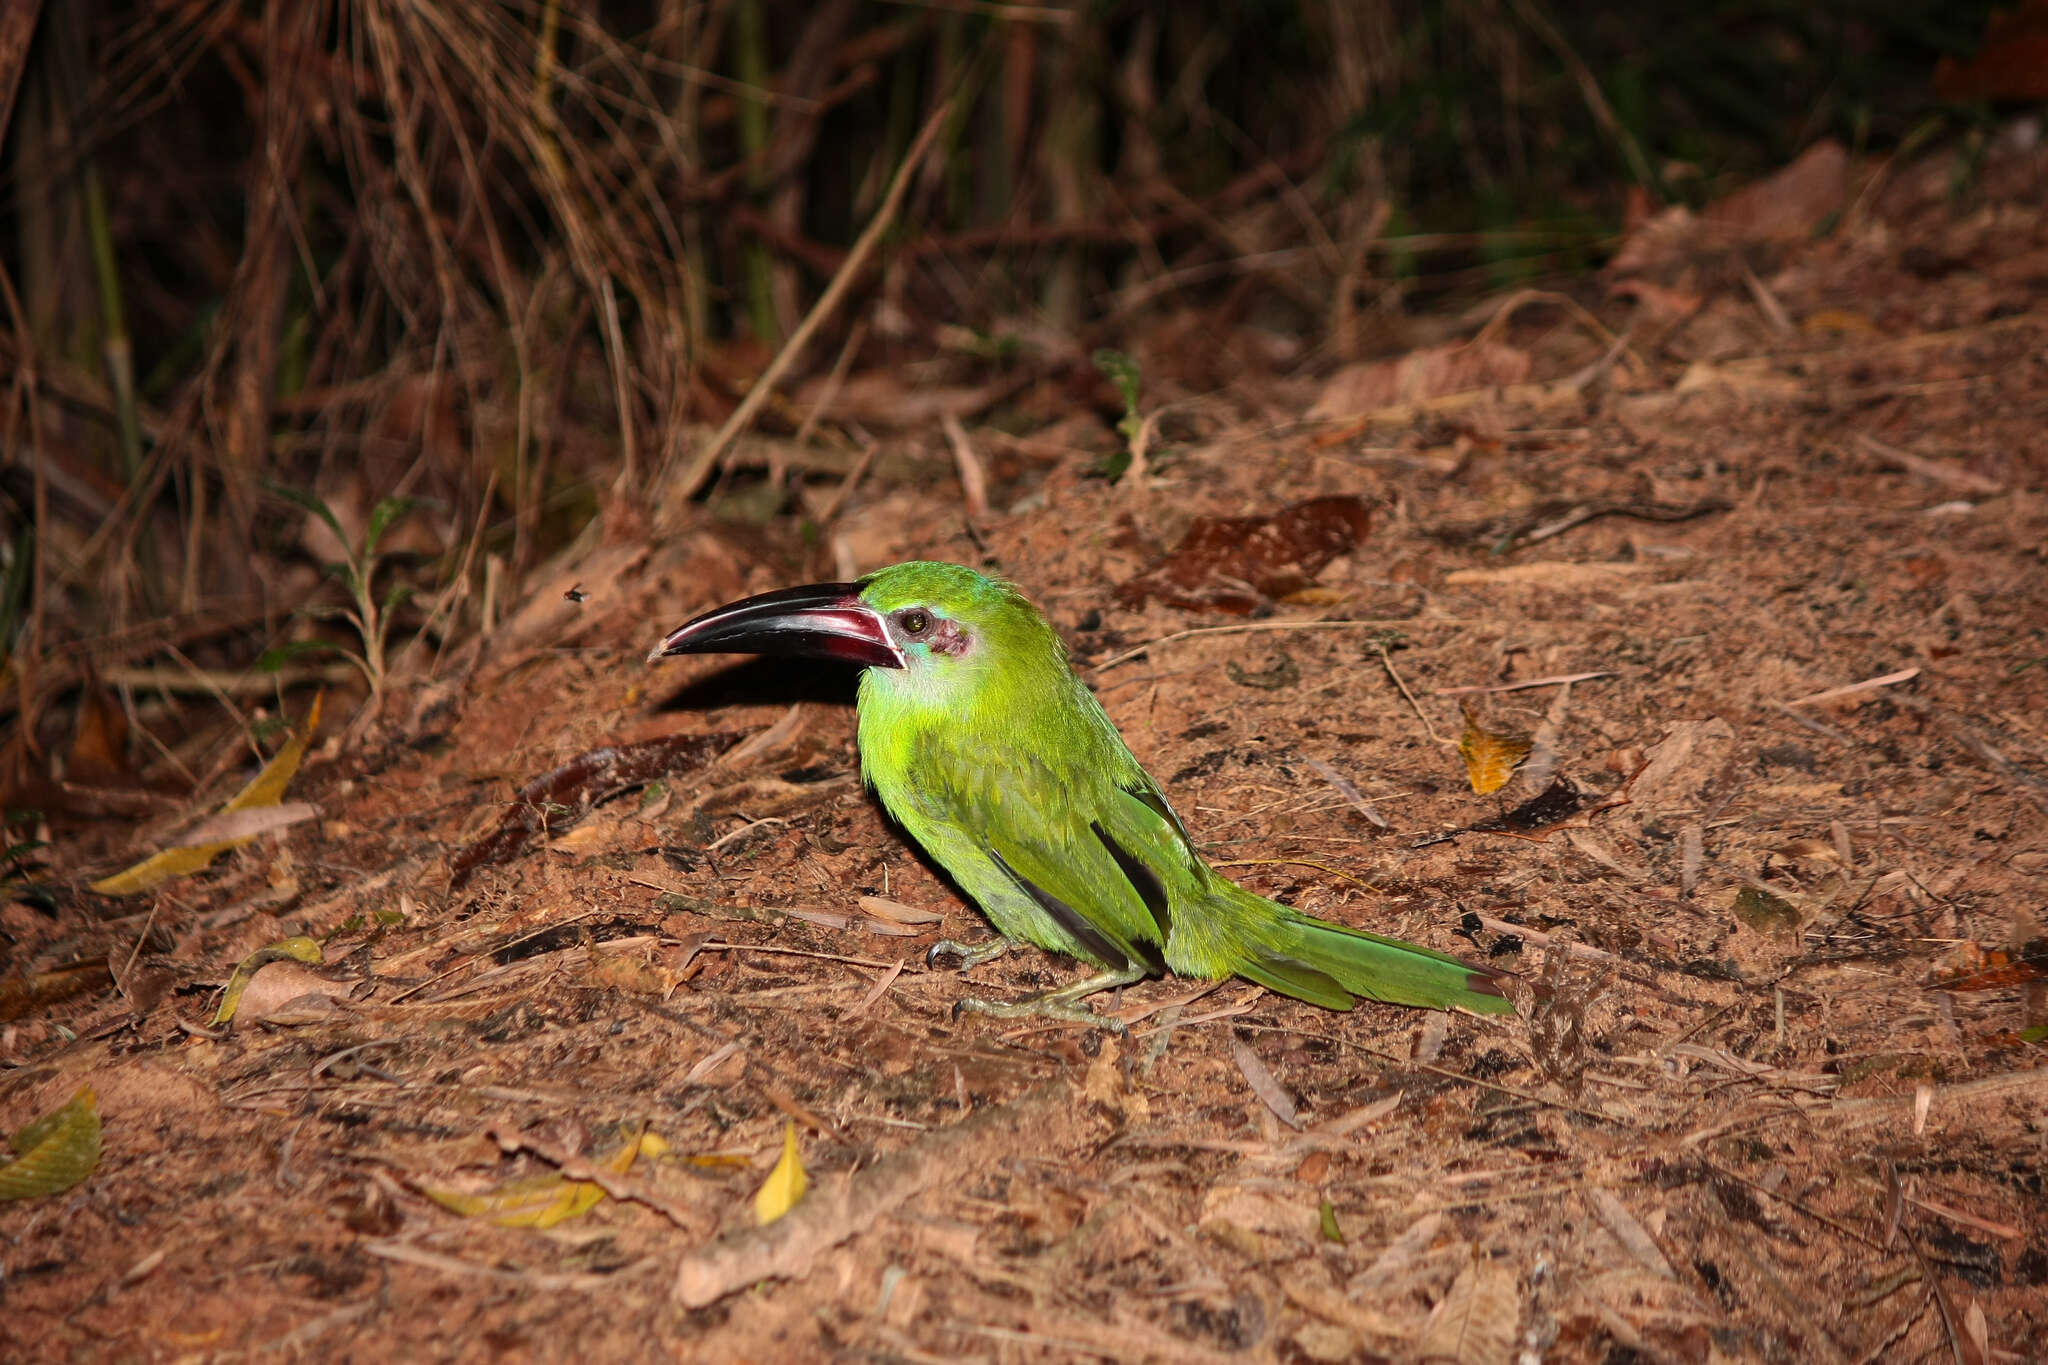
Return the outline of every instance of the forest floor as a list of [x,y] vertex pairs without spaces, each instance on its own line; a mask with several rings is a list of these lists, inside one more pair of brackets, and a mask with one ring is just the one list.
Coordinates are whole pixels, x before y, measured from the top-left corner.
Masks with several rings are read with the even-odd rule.
[[[146,897],[6,908],[15,979],[100,962],[111,983],[19,1016],[0,1033],[0,1118],[13,1130],[91,1085],[104,1132],[96,1172],[69,1193],[0,1206],[0,1354],[15,1359],[676,1359],[735,1361],[2021,1361],[2048,1345],[2048,151],[2013,140],[1958,200],[1948,160],[1892,168],[1823,224],[1778,214],[1798,177],[1716,214],[1641,227],[1610,271],[1571,293],[1498,298],[1384,362],[1310,380],[1270,374],[1274,336],[1188,317],[1132,345],[1155,423],[1142,467],[1111,483],[1098,469],[1122,440],[1091,402],[1024,437],[969,423],[960,454],[933,424],[891,443],[814,546],[791,530],[612,512],[488,635],[462,642],[350,734],[341,697],[289,791],[318,812]],[[916,556],[995,566],[1043,605],[1128,741],[1226,874],[1310,912],[1506,967],[1543,986],[1502,1019],[1368,1005],[1337,1015],[1236,982],[1147,981],[1094,1003],[1127,1031],[953,1015],[961,996],[1023,997],[1083,970],[1032,949],[962,974],[924,965],[931,941],[984,937],[987,923],[894,830],[859,781],[849,672],[769,660],[642,661],[667,629],[727,598]],[[76,886],[149,853],[171,830],[119,825],[49,851]],[[292,934],[320,941],[325,965],[268,967],[228,1027],[207,1022],[237,962]],[[1475,727],[1535,744],[1506,788],[1475,794],[1457,745]],[[791,1215],[756,1230],[754,1198],[794,1129],[811,1190]],[[508,1227],[434,1203],[427,1190],[554,1208],[550,1227]],[[1254,530],[1228,524],[1173,556],[1194,523],[1339,498]],[[568,807],[525,839],[536,806]]]

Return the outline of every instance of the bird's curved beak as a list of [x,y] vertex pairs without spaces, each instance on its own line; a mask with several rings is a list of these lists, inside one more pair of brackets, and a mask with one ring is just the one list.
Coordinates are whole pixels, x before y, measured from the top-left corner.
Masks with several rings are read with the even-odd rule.
[[827,658],[868,666],[904,668],[904,655],[890,639],[883,618],[860,599],[861,584],[842,582],[805,585],[756,595],[707,611],[670,633],[648,656],[650,663],[668,655],[699,653],[744,653]]

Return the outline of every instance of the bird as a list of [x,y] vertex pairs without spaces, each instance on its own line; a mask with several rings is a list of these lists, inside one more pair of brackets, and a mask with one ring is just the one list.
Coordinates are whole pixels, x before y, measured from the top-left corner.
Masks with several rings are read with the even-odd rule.
[[1481,1014],[1512,1013],[1511,974],[1407,942],[1311,916],[1243,888],[1211,869],[1158,784],[1141,765],[1092,691],[1075,673],[1059,632],[1015,584],[958,563],[907,561],[876,570],[856,581],[807,584],[751,596],[702,613],[669,633],[647,658],[732,652],[836,660],[858,666],[857,741],[863,777],[893,818],[983,911],[1000,936],[981,945],[938,944],[927,960],[956,955],[964,972],[1023,941],[1091,964],[1097,974],[1025,1001],[960,1000],[955,1011],[1105,1022],[1083,1002],[1093,994],[1161,974],[1214,981],[1237,976],[1289,997],[1341,1012],[1363,1000]]

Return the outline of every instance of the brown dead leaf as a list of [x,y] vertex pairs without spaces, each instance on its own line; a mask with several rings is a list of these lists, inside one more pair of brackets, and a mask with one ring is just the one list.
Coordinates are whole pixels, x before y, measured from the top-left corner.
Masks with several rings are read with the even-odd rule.
[[1184,609],[1248,614],[1271,600],[1304,590],[1331,561],[1355,548],[1369,532],[1370,514],[1366,504],[1355,496],[1313,498],[1266,517],[1198,518],[1172,552],[1117,589],[1117,601],[1134,610],[1153,600]]
[[1655,1239],[1613,1191],[1602,1187],[1590,1187],[1584,1192],[1595,1213],[1634,1258],[1652,1273],[1666,1280],[1676,1280],[1676,1275]]
[[1849,179],[1849,152],[1838,142],[1824,138],[1776,174],[1729,194],[1695,215],[1681,205],[1664,210],[1632,232],[1608,267],[1614,275],[1629,275],[1666,266],[1700,253],[1752,242],[1805,240],[1846,204]]
[[1727,722],[1717,717],[1699,721],[1683,721],[1673,724],[1659,742],[1647,751],[1645,763],[1628,788],[1633,803],[1646,810],[1695,805],[1724,766],[1735,745],[1736,735]]
[[2004,12],[1990,12],[1982,45],[1970,61],[1958,63],[1952,56],[1940,58],[1934,71],[1934,92],[1940,99],[1957,101],[2032,100],[2048,99],[2048,5],[2035,0]]
[[1531,356],[1524,350],[1486,339],[1421,349],[1398,358],[1348,366],[1332,377],[1307,415],[1310,420],[1336,419],[1404,403],[1419,403],[1451,393],[1502,387],[1527,381],[1532,368]]
[[81,693],[66,776],[68,780],[109,784],[133,779],[126,756],[129,731],[127,715],[113,695],[95,680],[88,683]]
[[895,925],[910,926],[921,926],[939,923],[944,918],[941,913],[924,908],[908,906],[896,901],[874,896],[864,895],[858,898],[858,904],[863,912],[873,917]]
[[246,1023],[263,1022],[294,1024],[316,1017],[325,1017],[333,1012],[333,1002],[347,998],[355,983],[328,979],[294,961],[274,961],[260,968],[250,979],[242,994],[235,1020]]
[[1245,1080],[1262,1104],[1289,1127],[1299,1129],[1302,1125],[1294,1102],[1265,1065],[1249,1047],[1234,1037],[1231,1042],[1232,1056]]
[[1405,1283],[1410,1277],[1414,1267],[1431,1248],[1444,1222],[1444,1213],[1433,1211],[1422,1215],[1396,1236],[1376,1258],[1351,1281],[1351,1290],[1356,1293]]
[[37,1009],[107,985],[111,979],[107,961],[101,959],[64,966],[24,976],[0,976],[0,1022],[18,1019]]
[[1507,1365],[1514,1360],[1514,1348],[1519,1329],[1520,1311],[1517,1278],[1511,1269],[1474,1256],[1433,1311],[1416,1351],[1418,1360],[1448,1360],[1460,1365]]
[[1726,241],[1800,240],[1811,236],[1829,216],[1843,208],[1848,186],[1849,156],[1846,147],[1832,139],[1822,139],[1781,170],[1706,207],[1700,221]]

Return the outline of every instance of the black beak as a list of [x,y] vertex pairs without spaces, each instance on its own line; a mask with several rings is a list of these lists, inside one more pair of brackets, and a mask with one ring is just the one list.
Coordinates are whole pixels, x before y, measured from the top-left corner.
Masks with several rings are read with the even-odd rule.
[[746,598],[708,611],[673,631],[648,655],[650,663],[668,655],[696,653],[744,653],[827,658],[868,666],[902,668],[905,662],[902,653],[890,639],[882,617],[860,600],[859,583],[823,583],[779,590]]

